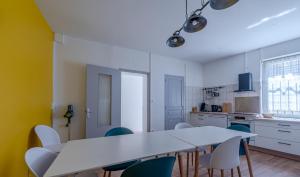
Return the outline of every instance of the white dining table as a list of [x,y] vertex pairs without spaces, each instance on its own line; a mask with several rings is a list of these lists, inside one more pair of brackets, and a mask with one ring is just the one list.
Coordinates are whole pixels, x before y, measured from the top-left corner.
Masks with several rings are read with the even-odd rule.
[[196,147],[170,135],[164,131],[159,131],[157,132],[141,133],[117,136],[86,139],[70,141],[65,145],[54,161],[44,175],[46,177],[66,176],[82,172],[93,170],[97,170],[104,167],[113,165],[138,159],[141,159],[158,155],[182,151],[194,148]]
[[[241,136],[243,140],[244,139],[256,136],[256,134],[238,131],[222,128],[211,126],[206,126],[202,127],[197,127],[175,130],[170,130],[166,131],[168,134],[181,140],[196,147],[195,164],[195,170],[194,177],[198,177],[199,173],[199,147],[204,146],[214,145],[217,144],[222,143],[229,139],[237,136]],[[251,162],[247,141],[244,141],[244,146],[245,148],[247,161],[249,169],[250,177],[253,177],[253,174]]]
[[[97,170],[109,166],[134,160],[147,158],[159,155],[188,150],[195,149],[196,153],[195,170],[195,177],[198,177],[199,157],[198,147],[203,146],[221,143],[232,137],[238,136],[242,136],[242,138],[248,138],[256,135],[255,134],[236,131],[210,126],[205,127],[198,127],[176,130],[161,131],[144,133],[139,133],[126,135],[77,140],[71,141],[65,144],[62,150],[43,176],[46,177],[69,176],[78,173],[93,170]],[[249,155],[247,143],[245,143],[246,148],[248,155]],[[249,162],[251,162],[249,157]]]

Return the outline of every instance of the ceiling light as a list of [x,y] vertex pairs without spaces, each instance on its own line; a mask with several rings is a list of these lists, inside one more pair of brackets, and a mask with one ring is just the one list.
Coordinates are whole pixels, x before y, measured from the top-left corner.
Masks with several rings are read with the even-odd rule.
[[185,39],[181,36],[180,35],[180,31],[176,31],[167,41],[167,45],[170,47],[175,48],[173,47],[178,47],[182,46],[185,42]]
[[211,7],[216,10],[224,9],[229,7],[233,5],[239,1],[237,0],[201,0],[201,4],[202,6],[201,8],[194,11],[190,17],[188,17],[187,9],[188,7],[187,0],[186,0],[185,9],[186,20],[185,22],[179,30],[175,31],[171,37],[167,40],[167,45],[170,47],[177,47],[181,46],[185,43],[185,39],[180,35],[180,33],[183,29],[185,32],[192,33],[202,30],[207,24],[207,19],[201,15],[203,10],[207,7],[209,3]]
[[207,22],[206,18],[202,16],[201,17],[201,13],[199,14],[198,15],[195,11],[186,21],[183,28],[185,32],[191,33],[200,31],[201,30],[206,26]]
[[216,10],[220,10],[225,9],[233,5],[239,1],[237,0],[210,0],[210,4],[211,8],[212,8]]
[[268,17],[266,17],[255,23],[248,26],[247,29],[251,29],[261,25],[271,20],[279,18],[289,14],[298,9],[296,8],[291,8],[293,9],[289,9],[282,12],[278,14]]

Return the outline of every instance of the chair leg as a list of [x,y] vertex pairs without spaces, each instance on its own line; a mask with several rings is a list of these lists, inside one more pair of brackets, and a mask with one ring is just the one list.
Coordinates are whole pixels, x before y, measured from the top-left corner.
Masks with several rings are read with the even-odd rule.
[[212,167],[210,177],[213,177],[214,173],[213,175],[214,169]]
[[235,170],[231,169],[231,177],[234,177],[234,171]]
[[104,177],[106,177],[106,171],[104,171],[103,176]]
[[222,168],[221,173],[221,177],[224,177],[224,170]]
[[180,177],[183,177],[183,173],[182,162],[182,158],[179,152],[178,154],[178,163],[179,167]]
[[108,177],[111,177],[111,171],[108,172]]
[[238,165],[237,169],[239,177],[243,177],[241,175],[240,167]]
[[211,171],[208,167],[207,172],[208,170],[208,176],[211,177]]
[[190,154],[191,153],[187,152],[187,162],[186,173],[186,177],[189,177],[189,158]]

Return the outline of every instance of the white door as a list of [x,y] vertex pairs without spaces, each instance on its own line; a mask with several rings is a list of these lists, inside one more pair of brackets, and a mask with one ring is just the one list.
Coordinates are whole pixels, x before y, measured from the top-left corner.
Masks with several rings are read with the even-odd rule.
[[165,130],[167,130],[174,129],[176,124],[180,122],[184,121],[184,77],[180,76],[172,76],[168,75],[166,76],[165,77]]
[[91,65],[87,65],[87,87],[86,92],[87,96],[86,101],[87,108],[86,109],[86,137],[88,138],[104,136],[105,132],[110,129],[114,127],[121,126],[121,72],[115,69],[97,66]]

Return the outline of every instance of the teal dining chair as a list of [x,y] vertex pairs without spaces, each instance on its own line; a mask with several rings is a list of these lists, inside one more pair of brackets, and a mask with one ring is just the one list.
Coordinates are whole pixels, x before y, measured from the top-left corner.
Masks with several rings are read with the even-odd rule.
[[174,165],[176,158],[171,156],[167,157],[163,157],[145,161],[137,163],[133,165],[128,168],[122,173],[121,177],[172,177],[172,173]]
[[[233,130],[240,131],[248,133],[251,133],[250,127],[249,129],[247,126],[241,125],[230,125],[232,126],[228,127],[228,129]],[[244,146],[244,140],[242,139],[240,143],[240,147],[239,152],[240,156],[246,155],[246,152]],[[246,140],[249,145],[250,138],[247,138]]]
[[[107,176],[106,175],[106,172],[108,172],[108,177],[111,177],[111,172],[114,171],[124,170],[130,166],[138,162],[137,160],[133,161],[132,161],[124,163],[111,166],[110,166],[103,168],[104,172],[103,177]],[[118,127],[111,129],[105,133],[105,137],[114,136],[124,135],[129,134],[133,134],[133,130],[132,132],[130,129],[123,127]]]

